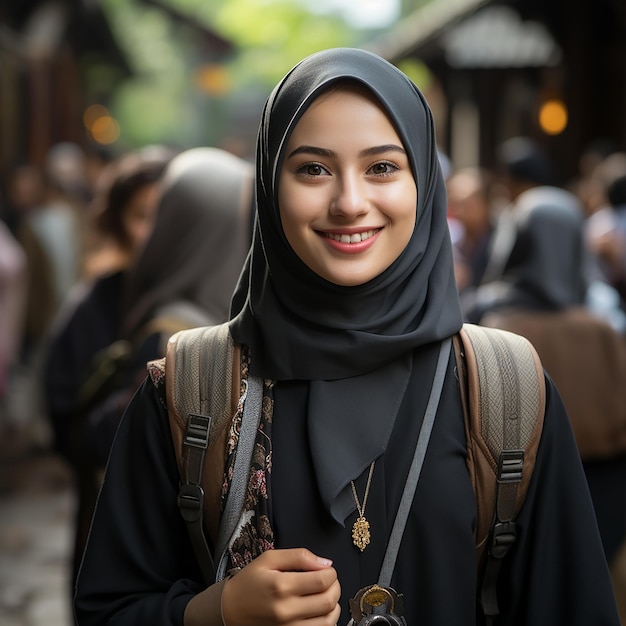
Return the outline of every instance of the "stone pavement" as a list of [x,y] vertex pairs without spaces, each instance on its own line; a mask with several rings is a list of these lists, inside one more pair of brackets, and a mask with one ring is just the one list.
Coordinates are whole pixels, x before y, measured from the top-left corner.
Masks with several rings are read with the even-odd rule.
[[5,626],[69,626],[73,624],[70,599],[71,595],[69,581],[75,499],[71,473],[63,461],[49,451],[49,433],[45,423],[34,410],[35,403],[29,387],[20,387],[11,401],[15,407],[0,406],[0,625]]

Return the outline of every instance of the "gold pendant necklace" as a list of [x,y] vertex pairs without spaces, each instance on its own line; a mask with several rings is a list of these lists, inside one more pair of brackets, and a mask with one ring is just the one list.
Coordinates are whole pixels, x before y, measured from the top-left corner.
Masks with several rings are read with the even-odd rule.
[[355,481],[351,481],[352,492],[354,497],[359,516],[353,525],[352,534],[353,543],[362,553],[370,542],[370,525],[365,516],[365,510],[371,484],[375,461],[373,461],[370,466],[362,505],[359,501],[354,482]]

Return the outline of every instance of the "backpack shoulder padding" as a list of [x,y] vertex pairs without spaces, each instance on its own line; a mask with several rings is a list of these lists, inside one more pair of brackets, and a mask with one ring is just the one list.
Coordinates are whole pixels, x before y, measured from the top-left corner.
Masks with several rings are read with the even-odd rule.
[[[226,323],[215,326],[196,328],[179,332],[172,336],[168,342],[165,360],[165,375],[166,397],[171,433],[182,486],[202,487],[200,521],[186,519],[185,507],[189,517],[194,509],[185,505],[182,487],[179,503],[191,534],[192,529],[199,541],[202,525],[206,528],[209,537],[214,544],[218,536],[221,492],[229,424],[236,411],[240,393],[240,347],[234,345]],[[194,446],[195,428],[201,428],[203,422],[207,425],[205,432],[197,431],[200,438],[205,437],[205,442]]]
[[[532,474],[542,430],[545,410],[545,380],[542,364],[532,344],[526,339],[511,332],[465,323],[456,342],[458,367],[464,408],[467,444],[467,462],[477,501],[476,545],[481,556],[495,520],[510,521],[517,515],[523,503]],[[503,471],[507,482],[497,487],[497,476]]]
[[210,440],[219,429],[234,413],[239,393],[239,370],[233,366],[238,351],[235,347],[226,324],[196,328],[178,332],[169,339],[166,354],[166,395],[169,411],[182,428],[186,425],[187,415],[191,413],[211,416]]
[[487,625],[492,626],[499,613],[497,587],[499,572],[504,558],[516,541],[517,534],[516,517],[524,502],[534,467],[542,431],[545,411],[545,379],[542,364],[532,344],[525,338],[504,330],[466,324],[454,338],[458,377],[465,421],[467,448],[467,465],[476,497],[477,513],[475,535],[479,573],[478,600]]

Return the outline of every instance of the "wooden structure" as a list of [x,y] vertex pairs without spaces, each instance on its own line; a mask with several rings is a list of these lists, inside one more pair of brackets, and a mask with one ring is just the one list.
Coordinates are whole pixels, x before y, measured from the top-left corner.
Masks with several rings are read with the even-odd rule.
[[[452,157],[454,164],[493,166],[497,144],[513,135],[524,134],[538,139],[553,158],[561,182],[577,176],[579,158],[591,143],[599,138],[611,140],[619,150],[626,147],[626,5],[622,0],[434,0],[430,4],[404,19],[392,30],[369,47],[397,65],[407,59],[417,59],[424,63],[436,78],[445,102],[436,112],[441,147]],[[537,122],[541,106],[552,99],[565,103],[568,118],[566,128],[558,134],[547,134]]]
[[17,2],[3,2],[0,11],[0,170],[20,160],[41,165],[49,148],[57,142],[68,141],[82,145],[84,141],[82,114],[85,107],[85,62],[106,72],[111,85],[131,75],[131,70],[123,53],[117,45],[98,3],[78,0],[61,0],[45,2],[38,0],[21,0]]
[[[0,4],[0,175],[16,162],[27,162],[41,166],[50,147],[59,142],[71,142],[83,147],[88,141],[83,122],[83,114],[95,92],[105,98],[135,73],[113,33],[99,2],[95,0],[6,0]],[[171,23],[185,27],[196,35],[198,54],[204,57],[212,55],[223,56],[234,49],[233,44],[196,20],[172,9],[167,3],[160,0],[137,0],[138,4],[160,10]]]

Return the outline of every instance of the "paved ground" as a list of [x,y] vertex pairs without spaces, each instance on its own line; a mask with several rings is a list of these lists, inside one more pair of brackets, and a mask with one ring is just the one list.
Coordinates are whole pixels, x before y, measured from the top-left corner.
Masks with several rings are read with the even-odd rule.
[[0,411],[0,625],[5,626],[69,626],[73,625],[70,600],[69,568],[73,531],[73,514],[75,502],[71,473],[63,462],[49,451],[49,434],[45,422],[37,417],[35,398],[30,387],[20,381],[11,400],[11,407],[3,406]]

